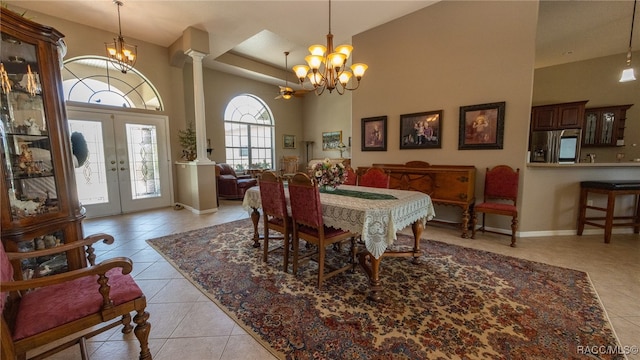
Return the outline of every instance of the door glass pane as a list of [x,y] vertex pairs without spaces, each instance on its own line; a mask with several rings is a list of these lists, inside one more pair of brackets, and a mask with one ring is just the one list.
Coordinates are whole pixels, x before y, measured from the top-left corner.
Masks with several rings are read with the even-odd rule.
[[103,139],[103,132],[102,123],[94,121],[74,120],[69,119],[70,133],[76,132],[82,134],[87,144],[88,150],[88,157],[82,166],[76,167],[75,172],[79,201],[84,205],[101,204],[109,203],[109,197],[107,184],[106,167]]
[[127,143],[129,162],[129,172],[131,183],[132,200],[153,197],[160,197],[161,195],[159,164],[157,140],[157,131],[156,127],[152,125],[136,124],[126,124]]

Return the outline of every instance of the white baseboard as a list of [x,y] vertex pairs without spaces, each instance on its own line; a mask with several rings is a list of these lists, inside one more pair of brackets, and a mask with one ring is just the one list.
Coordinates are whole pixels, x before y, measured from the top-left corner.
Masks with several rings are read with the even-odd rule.
[[206,214],[214,213],[218,212],[218,208],[209,209],[205,210],[199,210],[187,205],[177,202],[176,201],[176,205],[179,205],[195,214],[199,215]]

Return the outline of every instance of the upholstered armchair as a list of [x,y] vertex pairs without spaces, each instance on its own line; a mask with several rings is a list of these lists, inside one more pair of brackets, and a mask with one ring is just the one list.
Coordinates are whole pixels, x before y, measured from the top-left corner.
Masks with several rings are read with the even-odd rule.
[[[148,360],[152,358],[148,343],[151,326],[147,320],[150,314],[146,312],[146,298],[130,274],[133,265],[130,259],[123,257],[112,258],[96,264],[92,244],[101,240],[107,244],[112,244],[114,240],[112,236],[105,234],[95,234],[84,239],[52,248],[26,252],[5,252],[4,247],[0,244],[0,310],[2,317],[0,332],[1,339],[0,354],[2,359],[25,359],[27,352],[35,351],[29,358],[44,358],[79,343],[82,359],[89,359],[85,340],[117,326],[122,326],[122,333],[129,333],[133,331],[140,344],[139,360]],[[26,280],[14,280],[14,268],[20,269],[20,261],[30,257],[48,256],[61,252],[76,250],[82,246],[88,255],[88,267],[48,276]],[[135,330],[131,323],[131,312],[136,312],[133,321],[136,325]]]
[[216,175],[218,194],[219,197],[227,199],[242,199],[247,189],[257,185],[257,180],[249,175],[244,175],[238,176],[231,166],[225,163],[216,164]]

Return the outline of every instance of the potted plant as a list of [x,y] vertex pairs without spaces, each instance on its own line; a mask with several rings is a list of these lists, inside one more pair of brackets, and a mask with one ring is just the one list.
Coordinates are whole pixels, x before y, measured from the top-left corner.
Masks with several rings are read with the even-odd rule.
[[190,122],[186,130],[178,130],[179,141],[183,149],[183,153],[182,157],[188,161],[192,161],[196,159],[197,155],[196,148],[196,133],[193,128],[193,124]]

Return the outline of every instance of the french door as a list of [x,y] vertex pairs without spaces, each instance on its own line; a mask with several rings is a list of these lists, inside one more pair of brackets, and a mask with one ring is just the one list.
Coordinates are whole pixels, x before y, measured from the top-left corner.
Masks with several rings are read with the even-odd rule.
[[76,168],[76,178],[79,200],[87,211],[87,217],[94,217],[112,215],[168,206],[172,203],[172,193],[170,179],[170,163],[167,133],[167,116],[121,111],[114,111],[98,109],[84,109],[80,107],[68,106],[70,133],[80,132],[86,140],[89,154],[87,160]]

